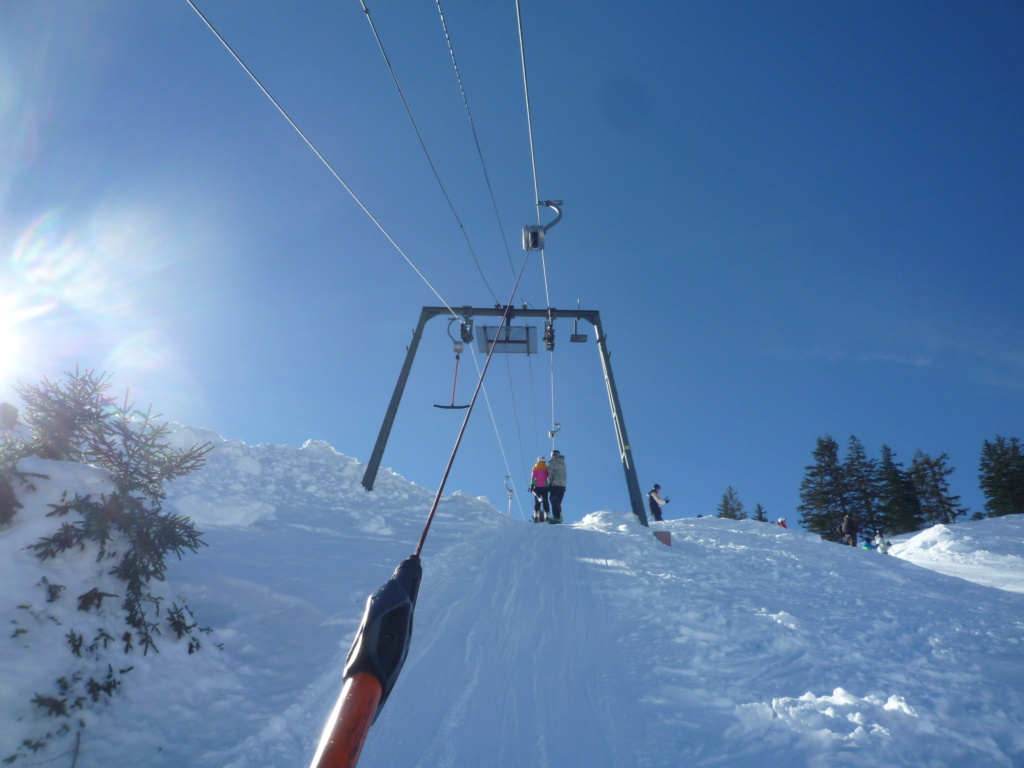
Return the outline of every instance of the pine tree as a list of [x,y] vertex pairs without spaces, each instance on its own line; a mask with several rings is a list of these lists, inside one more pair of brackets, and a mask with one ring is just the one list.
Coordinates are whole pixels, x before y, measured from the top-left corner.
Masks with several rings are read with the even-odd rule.
[[923,527],[923,520],[914,484],[908,473],[903,470],[902,464],[896,461],[894,452],[886,444],[881,447],[881,459],[878,470],[879,476],[879,524],[890,536],[916,531]]
[[849,513],[850,503],[842,465],[838,456],[838,443],[830,436],[819,437],[813,456],[815,463],[807,467],[800,491],[801,503],[797,509],[801,514],[801,524],[806,530],[820,534],[825,538],[834,541],[840,539],[836,529],[844,516]]
[[944,453],[934,458],[919,450],[915,454],[910,472],[924,521],[931,524],[951,524],[956,522],[956,518],[966,514],[967,510],[959,504],[960,497],[950,491],[947,478],[955,470],[947,465],[949,457]]
[[753,519],[762,522],[768,522],[767,512],[759,502],[755,507]]
[[864,533],[875,532],[882,526],[878,518],[880,485],[878,474],[878,462],[867,457],[863,445],[856,436],[851,436],[848,443],[847,455],[843,465],[843,474],[850,500],[850,514],[859,522]]
[[989,517],[993,517],[1024,513],[1024,452],[1020,441],[1016,438],[1006,439],[998,435],[993,442],[984,441],[981,457],[979,476],[981,489],[986,497],[985,508]]
[[[177,639],[187,639],[189,654],[201,648],[200,635],[211,631],[194,621],[186,605],[161,606],[164,597],[150,589],[165,578],[168,557],[197,551],[205,543],[189,518],[163,511],[160,503],[166,498],[165,483],[201,468],[211,447],[208,443],[181,450],[168,443],[169,427],[149,411],[138,411],[126,397],[121,407],[108,397],[109,376],[76,371],[64,380],[14,388],[22,398],[32,435],[28,440],[0,438],[0,505],[13,516],[19,506],[11,480],[20,480],[29,489],[31,474],[17,472],[16,462],[33,453],[53,461],[72,461],[101,467],[109,472],[111,490],[97,494],[65,493],[49,514],[60,527],[27,548],[43,561],[62,557],[67,551],[91,549],[97,562],[108,561],[103,570],[120,580],[117,594],[95,587],[78,596],[78,611],[98,614],[103,609],[105,618],[85,620],[90,629],[70,627],[66,636],[72,670],[58,679],[51,693],[37,693],[32,702],[40,712],[65,721],[34,742],[26,742],[2,762],[10,764],[41,748],[55,735],[85,728],[87,722],[74,711],[111,698],[121,685],[121,678],[135,667],[107,663],[108,675],[93,676],[110,654],[157,651],[156,640],[169,627]],[[42,578],[48,603],[59,600],[64,587]],[[120,601],[120,614],[102,605],[105,599]],[[74,564],[60,563],[62,569],[74,568]]]
[[718,507],[718,518],[739,519],[737,520],[747,519],[747,514],[742,503],[733,487],[729,486],[727,490],[723,495],[722,500]]

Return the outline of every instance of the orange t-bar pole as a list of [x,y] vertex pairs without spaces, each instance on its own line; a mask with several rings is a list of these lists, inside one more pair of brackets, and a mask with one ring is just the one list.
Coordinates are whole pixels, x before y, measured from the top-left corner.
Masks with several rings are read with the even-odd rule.
[[321,737],[318,748],[309,768],[354,768],[357,764],[361,751],[381,698],[382,686],[376,677],[368,673],[358,673],[346,679],[341,692]]

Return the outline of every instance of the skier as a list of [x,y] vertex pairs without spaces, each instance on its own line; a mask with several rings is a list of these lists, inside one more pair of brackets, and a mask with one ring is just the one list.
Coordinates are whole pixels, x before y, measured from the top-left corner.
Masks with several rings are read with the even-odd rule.
[[852,516],[846,514],[838,528],[845,538],[845,543],[853,547],[857,547],[857,535],[859,531],[859,526]]
[[663,522],[661,507],[670,502],[668,498],[662,499],[659,492],[661,488],[659,484],[654,484],[648,495],[649,508],[653,519],[658,522]]
[[562,511],[561,503],[566,491],[566,469],[564,456],[557,450],[553,450],[548,468],[548,492],[552,513],[548,520],[549,523],[557,524],[562,522]]
[[874,542],[878,552],[882,554],[888,554],[891,544],[890,540],[885,535],[884,530],[879,529],[875,537]]
[[534,509],[534,522],[545,522],[547,516],[550,512],[548,481],[549,470],[544,456],[540,456],[532,471],[530,488],[535,498]]
[[785,529],[788,529],[787,522],[787,518],[778,518],[777,524],[780,528],[781,527]]

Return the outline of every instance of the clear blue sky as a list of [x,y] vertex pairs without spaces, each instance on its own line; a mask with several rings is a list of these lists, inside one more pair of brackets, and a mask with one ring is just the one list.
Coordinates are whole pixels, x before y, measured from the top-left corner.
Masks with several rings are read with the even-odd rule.
[[[565,200],[565,219],[549,232],[546,260],[551,305],[601,311],[641,485],[659,482],[672,500],[669,517],[711,514],[730,484],[747,507],[794,519],[800,482],[818,436],[859,437],[874,457],[884,442],[908,465],[916,449],[951,456],[953,490],[978,511],[977,464],[983,439],[1024,435],[1024,10],[1019,2],[743,2],[523,3],[522,8],[540,198]],[[75,365],[114,372],[115,385],[176,420],[255,443],[294,444],[317,438],[367,460],[420,309],[438,300],[184,2],[70,4],[30,0],[0,4],[0,370],[3,382],[53,377]],[[198,5],[449,304],[489,306],[495,301],[433,176],[359,2],[204,2]],[[504,302],[522,258],[520,230],[537,219],[514,4],[449,0],[443,7],[508,245],[498,226],[434,2],[367,3],[421,132],[494,293]],[[507,462],[521,493],[531,460],[550,450],[552,407],[570,472],[567,516],[628,505],[595,344],[569,345],[570,323],[559,323],[555,355],[496,359],[486,385]],[[462,416],[431,407],[450,400],[454,359],[442,319],[430,323],[383,463],[421,486],[437,487]],[[481,402],[448,485],[506,507],[505,465],[486,404]],[[533,256],[516,301],[547,304],[540,260]],[[465,356],[457,399],[469,397],[475,368]]]

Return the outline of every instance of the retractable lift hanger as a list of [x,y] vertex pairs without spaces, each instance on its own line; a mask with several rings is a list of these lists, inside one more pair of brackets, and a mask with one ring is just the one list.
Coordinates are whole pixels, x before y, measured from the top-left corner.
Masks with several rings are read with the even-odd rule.
[[510,484],[511,476],[506,475],[505,480],[505,486],[508,493],[508,512],[507,514],[510,518],[511,514],[512,501],[515,494],[514,490]]
[[452,400],[450,405],[440,404],[435,404],[434,407],[448,410],[465,409],[469,407],[469,404],[461,405],[455,404],[455,397],[456,391],[460,357],[464,349],[464,340],[468,343],[472,341],[472,319],[461,318],[460,329],[460,335],[462,340],[456,339],[451,332],[451,325],[457,318],[453,317],[449,320],[448,329],[448,334],[452,341],[455,357],[455,369],[452,392]]
[[[575,343],[584,343],[588,341],[588,337],[587,334],[579,334],[578,329],[579,315],[574,318],[573,331],[570,337],[570,342]],[[578,299],[577,306],[578,311],[580,303]]]
[[547,225],[528,225],[523,228],[523,247],[526,252],[544,250],[545,235],[547,231],[559,222],[562,217],[561,207],[564,201],[548,201],[538,201],[538,205],[546,206],[553,209],[557,214],[556,218]]

